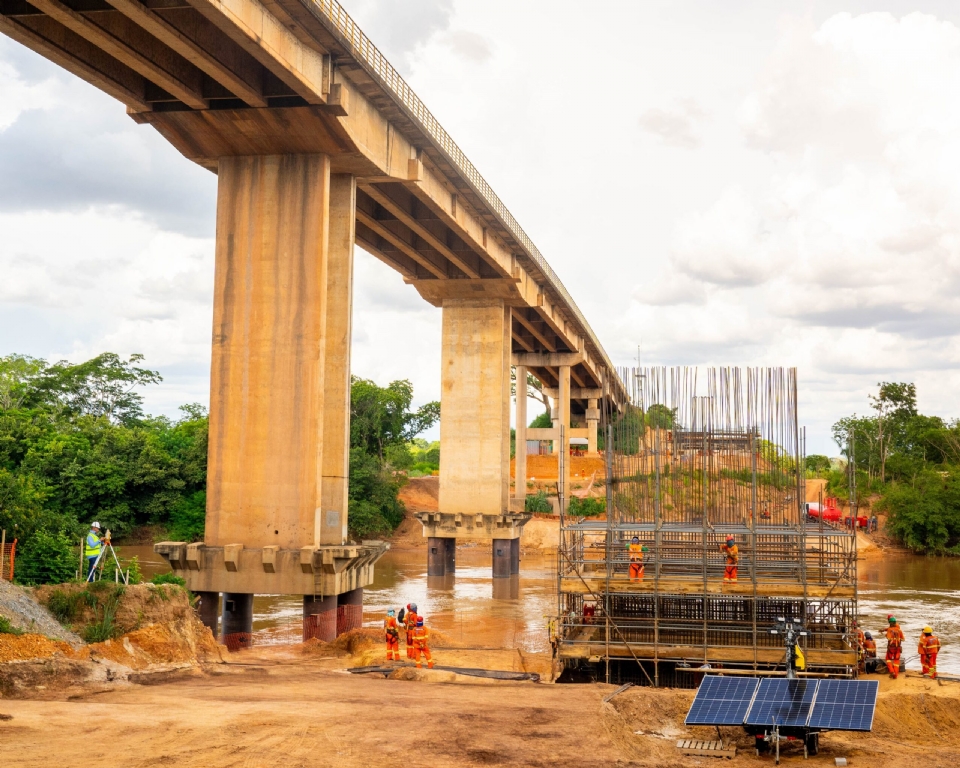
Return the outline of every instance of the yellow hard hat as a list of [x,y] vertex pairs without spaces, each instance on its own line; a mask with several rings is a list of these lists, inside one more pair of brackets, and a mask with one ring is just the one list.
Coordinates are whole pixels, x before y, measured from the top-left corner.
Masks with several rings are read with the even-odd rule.
[[932,634],[933,630],[930,626],[925,626],[922,630],[924,634]]

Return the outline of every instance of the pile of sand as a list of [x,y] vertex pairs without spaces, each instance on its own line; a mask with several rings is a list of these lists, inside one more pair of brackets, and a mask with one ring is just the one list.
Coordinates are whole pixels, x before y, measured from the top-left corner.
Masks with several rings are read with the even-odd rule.
[[0,634],[0,664],[7,662],[51,657],[58,653],[68,656],[74,656],[74,649],[67,643],[50,639],[44,636],[35,634],[14,635],[8,634]]

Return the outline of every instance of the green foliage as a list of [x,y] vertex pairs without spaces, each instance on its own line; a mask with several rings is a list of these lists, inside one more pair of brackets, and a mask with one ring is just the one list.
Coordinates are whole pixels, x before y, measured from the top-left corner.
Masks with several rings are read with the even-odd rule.
[[84,607],[97,605],[96,595],[88,589],[79,590],[71,593],[59,589],[52,592],[47,601],[47,608],[55,618],[63,624],[67,624],[77,619]]
[[671,409],[662,404],[653,404],[648,409],[645,416],[645,424],[651,427],[661,429],[673,429],[676,414],[675,409]]
[[586,497],[582,499],[573,496],[569,498],[568,507],[568,514],[581,517],[596,516],[606,513],[606,500],[601,498]]
[[79,566],[79,537],[73,539],[61,531],[39,528],[23,542],[22,549],[19,543],[15,567],[15,577],[21,583],[31,585],[50,583],[61,583],[74,578]]
[[[645,432],[645,414],[638,408],[628,404],[611,425],[611,429],[613,440],[613,448],[615,452],[624,455],[636,455],[640,449],[640,442]],[[666,408],[654,412],[653,420],[659,424],[668,420],[672,423],[672,413]],[[601,430],[598,435],[598,449],[602,451],[606,450],[606,435],[605,430]]]
[[170,584],[185,587],[186,583],[185,579],[170,572],[166,573],[158,574],[151,578],[150,583],[156,585],[161,585]]
[[553,508],[545,492],[541,489],[534,494],[527,494],[525,500],[525,512],[547,514],[552,513]]
[[406,479],[401,475],[394,475],[376,456],[365,452],[363,448],[355,447],[350,452],[349,507],[349,526],[351,534],[359,539],[370,538],[389,534],[403,521],[404,508],[397,495]]
[[143,575],[141,570],[138,556],[134,556],[124,564],[124,571],[129,573],[129,584],[134,585],[142,583],[143,579]]
[[810,455],[805,458],[805,470],[819,476],[828,473],[831,469],[830,459],[826,456],[822,455]]
[[[85,626],[81,632],[81,637],[88,643],[104,642],[115,637],[120,633],[120,629],[115,623],[115,614],[124,591],[122,586],[118,587],[101,602],[97,602],[93,607],[95,617],[93,621]],[[98,582],[103,584],[108,582]]]
[[24,634],[23,630],[12,626],[9,620],[0,614],[0,634],[20,635]]
[[410,410],[413,398],[413,388],[411,382],[404,380],[391,382],[387,387],[380,387],[370,380],[353,377],[351,389],[351,446],[361,448],[368,454],[376,455],[382,462],[385,458],[385,450],[388,446],[405,444],[437,422],[440,414],[439,402],[430,402],[414,411]]
[[531,428],[552,428],[553,424],[550,411],[545,411],[533,419],[528,426]]
[[190,542],[201,541],[204,535],[206,503],[206,492],[202,490],[193,493],[188,496],[182,496],[170,512],[168,530],[172,540]]
[[955,467],[948,470],[924,470],[909,483],[890,482],[876,508],[888,512],[887,531],[911,549],[921,552],[960,554],[960,471]]
[[54,582],[73,577],[78,565],[78,545],[88,523],[96,518],[118,538],[141,524],[168,525],[174,512],[190,512],[190,500],[205,489],[208,421],[204,408],[195,404],[184,406],[179,421],[144,416],[139,387],[160,382],[158,373],[137,366],[142,356],[135,355],[125,360],[109,352],[81,364],[53,363],[15,355],[0,358],[0,527],[18,541],[17,579],[28,584]]

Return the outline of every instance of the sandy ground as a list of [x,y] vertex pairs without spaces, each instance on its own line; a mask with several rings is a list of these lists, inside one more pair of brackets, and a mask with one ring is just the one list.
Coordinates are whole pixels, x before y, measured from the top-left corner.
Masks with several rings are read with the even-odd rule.
[[[722,765],[706,759],[682,756],[674,744],[681,738],[714,739],[715,729],[684,727],[683,720],[694,692],[632,688],[604,703],[617,687],[600,684],[570,685],[480,680],[438,670],[400,669],[387,678],[380,674],[350,675],[343,668],[380,657],[381,651],[362,638],[350,657],[331,658],[344,647],[318,646],[255,649],[228,657],[227,663],[206,665],[201,673],[151,680],[149,685],[127,682],[43,700],[0,700],[0,735],[5,765],[27,768],[88,766],[242,768],[334,766],[348,768],[392,762],[422,766],[685,766]],[[825,766],[844,756],[851,765],[902,766],[919,759],[928,767],[954,765],[960,755],[960,683],[939,684],[911,675],[894,682],[884,676],[873,734],[828,733],[821,737],[821,754],[803,763],[802,748],[789,744],[783,751],[783,764]],[[436,648],[438,663],[494,664],[514,668],[528,664],[514,652]],[[738,743],[741,753],[728,765],[773,765],[772,758],[755,756],[750,738],[739,729],[723,728],[723,739]]]

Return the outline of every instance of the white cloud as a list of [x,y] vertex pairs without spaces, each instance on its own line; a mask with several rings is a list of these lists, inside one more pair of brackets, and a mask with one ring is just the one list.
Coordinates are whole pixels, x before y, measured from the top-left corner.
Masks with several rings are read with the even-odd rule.
[[657,137],[664,145],[687,149],[694,149],[700,146],[701,141],[695,129],[697,124],[704,117],[704,113],[697,103],[691,100],[687,100],[674,109],[651,108],[643,112],[638,121],[641,129]]

